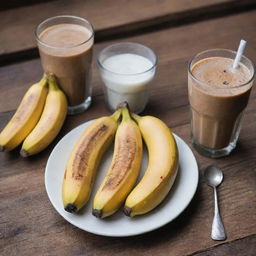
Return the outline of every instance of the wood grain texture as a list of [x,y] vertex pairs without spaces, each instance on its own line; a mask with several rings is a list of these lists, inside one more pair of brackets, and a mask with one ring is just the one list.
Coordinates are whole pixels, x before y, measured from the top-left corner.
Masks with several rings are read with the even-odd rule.
[[229,12],[242,10],[256,5],[254,0],[199,0],[195,1],[187,0],[172,1],[166,0],[149,0],[145,1],[129,0],[121,0],[117,1],[113,0],[90,0],[86,1],[80,0],[74,0],[70,1],[64,0],[56,0],[58,1],[47,2],[31,6],[28,6],[1,12],[1,20],[0,33],[1,37],[0,44],[0,64],[4,66],[6,61],[13,62],[33,56],[37,56],[36,44],[34,36],[34,32],[37,25],[44,20],[52,16],[67,14],[84,17],[91,21],[96,31],[96,40],[105,40],[114,35],[124,36],[128,33],[138,31],[142,33],[150,27],[164,24],[175,25],[182,24],[193,20],[209,18],[212,16],[224,15]]
[[23,1],[17,0],[10,0],[6,1],[2,1],[1,4],[0,11],[6,10],[9,9],[17,8],[18,7],[31,5],[40,3],[48,1],[55,1],[53,0],[21,0]]
[[[151,94],[155,93],[163,96],[168,95],[169,87],[179,88],[181,86],[186,86],[186,79],[187,75],[186,70],[188,60],[194,55],[201,51],[212,48],[226,48],[236,50],[240,39],[243,38],[248,41],[248,45],[245,54],[255,62],[256,39],[254,35],[256,25],[255,10],[247,13],[193,24],[175,28],[172,28],[144,35],[131,37],[121,40],[109,41],[95,45],[94,52],[93,75],[93,83],[94,95],[102,94],[101,82],[96,65],[96,57],[99,51],[105,47],[113,43],[125,41],[129,41],[141,43],[150,47],[157,53],[159,60],[159,65],[156,79],[154,85],[157,89]],[[0,101],[0,112],[13,111],[27,88],[33,83],[40,79],[42,72],[39,58],[35,60],[0,67],[0,77],[1,91],[4,101]],[[177,102],[180,102],[180,92],[177,90],[178,95],[165,102],[160,106],[156,106],[153,101],[152,108],[157,110],[154,114],[162,113],[165,108],[173,108]],[[178,60],[179,67],[175,71],[175,66],[172,60]],[[181,104],[188,104],[187,100]],[[184,82],[180,85],[181,78]],[[160,90],[158,84],[162,85]],[[216,31],[218,31],[218,36],[216,36]],[[152,97],[151,101],[155,100]]]
[[[60,217],[53,208],[47,197],[44,186],[44,170],[47,159],[53,147],[62,136],[78,125],[86,121],[109,113],[104,106],[101,85],[95,66],[93,81],[94,91],[93,106],[85,113],[75,116],[69,117],[57,139],[48,149],[38,155],[25,160],[20,158],[17,150],[10,153],[0,153],[0,241],[1,255],[55,255],[118,256],[185,255],[196,253],[206,253],[204,255],[229,255],[228,244],[237,243],[238,239],[249,237],[241,246],[236,248],[237,255],[246,255],[247,250],[253,250],[256,230],[256,201],[255,197],[256,189],[255,183],[256,175],[256,142],[255,138],[256,122],[256,90],[252,90],[251,98],[245,116],[238,147],[230,156],[216,160],[205,158],[194,151],[200,168],[200,180],[197,192],[189,207],[174,221],[162,228],[147,234],[128,238],[109,238],[93,235],[75,228]],[[193,24],[129,38],[129,41],[136,41],[147,45],[156,51],[159,57],[159,66],[157,76],[151,92],[150,102],[144,113],[157,116],[167,123],[170,128],[190,145],[189,110],[187,95],[187,78],[186,67],[188,59],[200,51],[210,48],[236,48],[241,37],[249,41],[246,54],[256,63],[255,10],[247,13]],[[29,82],[36,81],[41,73],[39,59],[0,68],[0,81],[1,87],[0,100],[0,130],[11,116],[18,103],[19,99],[28,86]],[[210,231],[213,212],[213,191],[202,181],[202,173],[206,166],[213,163],[218,164],[224,172],[224,182],[218,189],[222,216],[227,230],[228,240],[223,243],[210,240]],[[114,42],[96,44],[95,53],[107,45]]]
[[251,235],[253,236],[250,236],[235,240],[231,242],[223,244],[218,245],[212,248],[210,248],[202,252],[197,252],[190,255],[188,256],[219,256],[217,255],[226,256],[234,255],[238,256],[241,255],[241,252],[246,252],[246,256],[255,256],[256,248],[256,235]]

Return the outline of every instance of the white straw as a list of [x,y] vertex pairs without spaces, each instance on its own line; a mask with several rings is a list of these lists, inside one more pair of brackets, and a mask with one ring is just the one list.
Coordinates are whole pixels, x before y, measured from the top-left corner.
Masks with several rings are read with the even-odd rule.
[[240,61],[242,56],[245,49],[246,43],[247,43],[246,41],[242,39],[240,42],[237,52],[235,59],[233,63],[232,70],[233,72],[238,68],[239,64]]

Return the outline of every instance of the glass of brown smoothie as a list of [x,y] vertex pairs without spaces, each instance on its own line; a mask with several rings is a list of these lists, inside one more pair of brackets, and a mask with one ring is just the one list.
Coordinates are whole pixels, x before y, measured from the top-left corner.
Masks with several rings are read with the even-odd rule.
[[91,105],[91,94],[92,90],[91,81],[91,68],[94,37],[94,33],[92,25],[86,20],[82,18],[74,16],[66,16],[58,16],[50,18],[42,22],[37,28],[35,32],[42,64],[43,68],[46,73],[52,73],[56,76],[60,86],[65,93],[67,97],[69,105],[68,112],[70,114],[76,114],[84,111]]
[[206,156],[215,158],[229,155],[236,146],[241,127],[241,122],[245,109],[247,105],[254,78],[255,72],[253,63],[246,57],[242,55],[238,68],[232,71],[232,66],[237,52],[224,49],[212,49],[197,54],[190,62],[188,68],[188,84],[189,100],[191,108],[191,135],[193,145],[198,152]]

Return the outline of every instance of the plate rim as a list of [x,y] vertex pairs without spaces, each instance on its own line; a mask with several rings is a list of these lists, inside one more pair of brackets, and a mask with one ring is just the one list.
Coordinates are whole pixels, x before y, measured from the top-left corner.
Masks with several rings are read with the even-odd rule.
[[81,230],[97,235],[109,237],[127,237],[141,235],[158,229],[164,226],[173,221],[188,207],[192,200],[193,199],[198,187],[199,179],[199,171],[198,164],[195,157],[193,152],[186,142],[180,137],[177,134],[173,133],[175,140],[179,139],[180,141],[184,143],[193,159],[193,161],[196,165],[196,180],[195,185],[192,192],[188,198],[187,202],[181,209],[181,210],[176,213],[174,217],[163,222],[161,224],[142,231],[130,233],[124,234],[126,235],[120,234],[111,234],[99,232],[92,230],[85,229],[75,223],[74,223],[72,219],[67,218],[60,213],[57,207],[55,204],[48,187],[47,182],[47,175],[49,168],[49,163],[51,159],[53,156],[55,149],[63,139],[69,136],[71,132],[72,132],[87,124],[88,125],[96,119],[92,119],[85,122],[75,127],[62,137],[54,147],[51,152],[47,160],[47,162],[45,168],[44,180],[46,192],[49,200],[52,205],[58,214],[65,220],[74,226],[80,229]]

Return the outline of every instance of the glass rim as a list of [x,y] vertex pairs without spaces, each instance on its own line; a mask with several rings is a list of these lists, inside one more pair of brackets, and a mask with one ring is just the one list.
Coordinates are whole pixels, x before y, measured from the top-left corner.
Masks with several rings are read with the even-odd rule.
[[[69,15],[57,15],[59,16],[54,16],[46,19],[39,24],[36,28],[34,32],[37,42],[43,45],[44,46],[55,49],[70,49],[76,47],[78,47],[88,42],[93,38],[94,38],[94,29],[91,23],[87,20],[83,18],[77,16]],[[81,43],[70,46],[62,47],[57,46],[53,46],[42,41],[39,36],[40,36],[38,32],[39,28],[46,23],[55,19],[59,19],[61,18],[70,18],[82,21],[86,23],[90,26],[91,31],[91,35],[89,38],[82,42]],[[63,23],[58,23],[61,24]]]
[[[109,46],[108,46],[101,50],[97,56],[97,63],[100,68],[109,72],[116,75],[125,76],[129,76],[140,75],[148,72],[152,70],[157,67],[158,62],[158,58],[155,52],[150,48],[142,44],[133,42],[123,42],[119,43],[113,44]],[[131,74],[118,73],[110,70],[105,67],[104,67],[103,63],[99,60],[99,58],[102,54],[104,51],[108,51],[111,47],[112,48],[119,46],[120,45],[132,45],[142,47],[146,49],[152,53],[154,57],[154,61],[152,67],[144,71]],[[145,57],[145,58],[149,59],[146,57]],[[138,53],[137,55],[139,55]]]
[[[233,89],[240,88],[247,85],[253,81],[255,74],[255,67],[253,63],[250,59],[243,55],[242,54],[242,58],[246,59],[250,64],[252,67],[253,71],[251,76],[249,80],[244,83],[241,84],[241,85],[230,87],[220,87],[208,84],[208,83],[199,79],[194,76],[191,70],[191,65],[194,59],[203,54],[209,52],[219,51],[223,51],[227,52],[232,53],[235,55],[236,55],[236,51],[231,50],[222,48],[213,48],[215,49],[210,49],[200,52],[191,58],[188,64],[188,71],[192,78],[198,82],[198,83],[207,85],[208,87],[217,89],[222,90]],[[218,56],[221,57],[223,56]],[[217,55],[216,57],[218,57]]]

